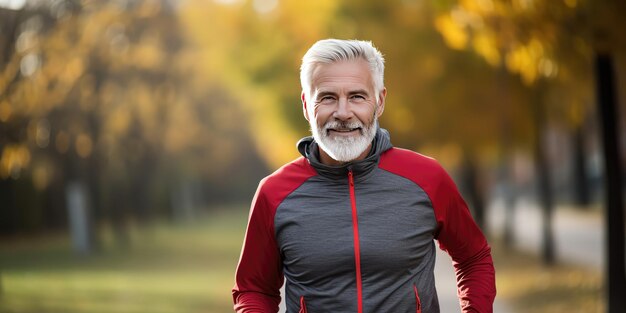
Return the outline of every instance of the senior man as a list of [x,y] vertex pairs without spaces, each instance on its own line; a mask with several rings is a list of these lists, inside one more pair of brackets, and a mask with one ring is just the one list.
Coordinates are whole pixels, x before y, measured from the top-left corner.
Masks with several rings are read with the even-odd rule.
[[254,197],[233,290],[235,312],[277,312],[281,298],[279,291],[285,280],[285,299],[287,312],[425,312],[439,312],[434,273],[436,251],[434,240],[451,255],[456,273],[459,301],[463,312],[491,312],[495,295],[495,274],[489,245],[472,218],[455,185],[443,168],[433,159],[408,150],[392,147],[389,132],[379,127],[378,120],[385,108],[384,60],[381,54],[369,41],[327,39],[316,42],[303,57],[300,75],[304,116],[311,126],[312,137],[302,138],[296,145],[302,156],[262,180]]

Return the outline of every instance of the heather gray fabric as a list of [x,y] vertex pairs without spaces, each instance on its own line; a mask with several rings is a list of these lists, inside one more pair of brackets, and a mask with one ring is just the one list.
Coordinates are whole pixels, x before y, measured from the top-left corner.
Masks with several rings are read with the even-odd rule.
[[308,312],[357,312],[356,276],[351,207],[347,171],[351,168],[354,174],[360,245],[364,312],[417,312],[415,289],[419,292],[423,313],[440,312],[434,281],[435,247],[433,239],[437,225],[431,201],[425,191],[412,181],[388,172],[377,167],[380,154],[392,147],[386,130],[379,129],[371,152],[365,160],[350,163],[340,167],[329,167],[318,162],[316,143],[307,137],[299,143],[299,148],[319,174],[309,179],[284,199],[277,209],[274,221],[276,239],[283,262],[283,269],[286,280],[286,300],[287,312],[297,312],[300,308],[300,297],[304,296]]

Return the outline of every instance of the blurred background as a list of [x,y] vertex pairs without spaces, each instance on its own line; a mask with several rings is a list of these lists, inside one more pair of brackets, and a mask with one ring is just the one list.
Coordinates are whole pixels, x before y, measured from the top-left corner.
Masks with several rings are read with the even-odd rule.
[[[626,36],[626,3],[618,0],[393,0],[389,1],[205,0],[0,0],[0,312],[231,312],[233,277],[245,228],[248,208],[259,179],[298,156],[294,143],[310,132],[301,112],[299,73],[300,58],[315,41],[328,37],[371,40],[386,56],[387,106],[380,125],[391,132],[393,145],[436,157],[453,176],[481,227],[491,240],[497,272],[498,296],[496,312],[623,312],[609,303],[610,295],[626,295],[624,272],[623,168],[626,162]],[[438,265],[442,312],[458,312],[453,275],[444,273],[451,263],[443,254]],[[606,236],[608,220],[622,226]]]

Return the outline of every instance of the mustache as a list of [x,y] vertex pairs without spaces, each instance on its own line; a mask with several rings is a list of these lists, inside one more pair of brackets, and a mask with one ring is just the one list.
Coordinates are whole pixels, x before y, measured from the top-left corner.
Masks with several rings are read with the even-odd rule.
[[363,123],[362,123],[358,121],[349,122],[335,121],[329,121],[323,126],[323,130],[333,129],[342,130],[347,130],[359,128],[363,129],[364,127]]

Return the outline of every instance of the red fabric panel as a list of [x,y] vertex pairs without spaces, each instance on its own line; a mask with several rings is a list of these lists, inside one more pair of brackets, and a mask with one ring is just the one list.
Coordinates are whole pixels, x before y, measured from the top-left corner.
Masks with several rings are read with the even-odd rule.
[[235,277],[235,284],[233,288],[234,311],[241,313],[248,312],[277,312],[280,301],[280,289],[283,283],[282,263],[276,241],[274,230],[274,217],[278,206],[286,197],[309,178],[317,174],[304,158],[300,158],[286,165],[261,181],[252,202],[246,233]]

